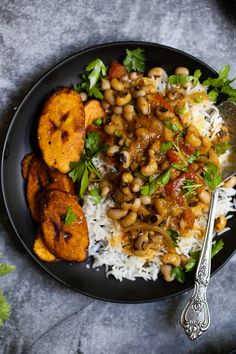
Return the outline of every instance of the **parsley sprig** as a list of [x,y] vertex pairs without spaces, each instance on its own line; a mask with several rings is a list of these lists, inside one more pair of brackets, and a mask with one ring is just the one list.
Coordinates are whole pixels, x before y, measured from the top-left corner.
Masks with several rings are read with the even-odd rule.
[[183,192],[186,199],[192,198],[195,194],[196,196],[196,189],[197,189],[203,185],[199,184],[198,184],[194,182],[194,181],[190,179],[186,179],[183,183],[182,188]]
[[106,76],[107,70],[104,64],[100,58],[98,58],[88,64],[85,69],[85,73],[82,76],[83,80],[82,83],[73,86],[76,91],[86,91],[90,97],[94,97],[98,99],[103,99],[103,95],[100,89],[99,81],[101,77],[102,77]]
[[[196,251],[194,252],[190,252],[191,257],[185,265],[184,269],[179,266],[172,268],[171,275],[174,276],[177,281],[183,283],[185,279],[185,273],[192,272],[196,267],[198,263],[200,255],[200,251]],[[214,240],[212,243],[212,247],[211,256],[212,258],[217,254],[223,249],[224,243],[222,239],[219,239],[219,241]]]
[[203,86],[207,86],[211,89],[208,93],[209,98],[214,102],[216,102],[218,97],[219,93],[223,93],[227,95],[229,101],[233,101],[236,102],[236,89],[231,86],[231,83],[236,79],[229,80],[228,77],[230,69],[230,65],[228,64],[222,68],[219,73],[217,78],[209,78],[203,82]]
[[171,84],[180,85],[184,85],[187,83],[192,81],[194,85],[196,85],[198,81],[202,74],[200,69],[196,69],[193,75],[170,75],[168,78],[168,82]]
[[[7,301],[6,297],[4,295],[2,290],[0,288],[0,327],[3,326],[4,320],[5,320],[9,319],[11,311],[11,307]],[[15,266],[7,264],[0,264],[0,276],[4,276],[13,271],[14,269],[15,271]]]
[[218,168],[215,164],[211,163],[207,163],[204,168],[203,174],[203,178],[207,186],[212,190],[214,190],[222,181],[221,175]]
[[65,217],[64,222],[66,225],[70,225],[75,221],[77,220],[77,217],[73,212],[72,208],[70,206],[68,207],[67,208]]
[[144,72],[145,68],[145,64],[147,60],[146,56],[144,52],[144,49],[140,48],[139,48],[132,50],[126,49],[126,56],[124,60],[123,59],[123,63],[129,72],[132,71]]
[[93,158],[97,156],[100,152],[106,150],[106,145],[101,145],[101,138],[99,133],[95,132],[89,132],[86,136],[85,143],[85,147],[82,154],[81,160],[78,162],[74,162],[74,161],[70,163],[70,170],[69,175],[74,183],[78,181],[80,185],[79,190],[79,195],[81,199],[82,199],[85,192],[89,184],[91,174],[95,175],[97,180],[101,180],[101,175],[99,171],[95,165],[94,166]]

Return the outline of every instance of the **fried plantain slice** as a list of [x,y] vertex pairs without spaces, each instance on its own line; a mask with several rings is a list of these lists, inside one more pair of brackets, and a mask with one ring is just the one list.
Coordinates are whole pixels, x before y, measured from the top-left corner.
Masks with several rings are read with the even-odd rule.
[[39,222],[40,218],[39,201],[41,197],[46,191],[53,190],[59,190],[74,194],[74,185],[72,181],[68,175],[65,175],[57,171],[51,171],[40,156],[35,155],[32,156],[28,170],[27,177],[26,194],[29,207],[32,216],[34,220]]
[[31,161],[28,172],[27,177],[26,194],[29,208],[32,216],[35,221],[39,222],[40,218],[40,214],[38,202],[44,191],[44,188],[50,183],[50,179],[49,170],[47,166],[40,157],[34,156]]
[[30,153],[26,155],[25,155],[24,159],[22,161],[22,175],[24,179],[26,179],[28,174],[30,164],[32,160],[32,159],[35,155],[34,153]]
[[91,124],[92,124],[94,120],[100,118],[104,118],[106,114],[101,104],[98,100],[93,99],[91,100],[90,100],[84,104],[85,118],[85,128],[86,128]]
[[[89,243],[88,231],[86,219],[81,207],[80,206],[76,197],[68,193],[57,191],[51,191],[46,195],[42,204],[41,224],[43,239],[48,249],[58,258],[70,261],[81,262],[85,260],[87,256],[87,250]],[[65,223],[65,218],[68,212],[69,207],[74,217],[69,225]]]
[[49,172],[50,176],[50,182],[47,186],[45,191],[58,190],[67,192],[71,194],[75,194],[75,186],[71,179],[68,175],[63,174],[57,171],[51,171]]
[[37,232],[33,247],[33,250],[37,257],[41,260],[47,262],[52,262],[56,261],[56,257],[49,251],[44,242],[42,236],[42,232],[40,227]]
[[67,173],[70,169],[69,165],[71,161],[79,161],[80,159],[84,144],[85,128],[85,117],[83,104],[78,93],[73,90],[67,88],[63,88],[56,91],[49,99],[46,103],[39,121],[38,130],[38,142],[43,155],[44,160],[48,166],[63,173]]

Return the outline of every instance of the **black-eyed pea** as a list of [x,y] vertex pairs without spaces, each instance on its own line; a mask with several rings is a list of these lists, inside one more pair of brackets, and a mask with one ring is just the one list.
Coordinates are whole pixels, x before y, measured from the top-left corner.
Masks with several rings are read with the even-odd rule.
[[124,89],[124,85],[121,81],[116,78],[112,78],[111,83],[112,88],[116,90],[117,91],[122,91]]
[[189,72],[188,68],[184,67],[177,67],[175,70],[175,75],[186,76],[190,75],[189,74]]
[[168,264],[165,264],[160,266],[160,271],[163,276],[163,277],[166,282],[170,282],[174,280],[176,276],[171,274],[173,266],[172,268],[172,266]]
[[129,92],[127,93],[123,94],[125,95],[121,94],[123,95],[119,95],[116,97],[116,101],[115,101],[117,106],[124,106],[126,105],[131,101],[132,97],[130,93]]
[[116,105],[115,104],[115,102],[114,91],[112,89],[106,89],[104,92],[104,99],[112,106]]
[[153,159],[154,160],[150,160],[149,162],[146,166],[142,166],[141,169],[141,174],[144,176],[148,177],[153,175],[158,171],[158,167],[157,162]]
[[135,223],[137,219],[137,213],[132,211],[120,221],[121,226],[124,228],[129,226]]
[[162,262],[165,264],[170,264],[174,266],[179,266],[181,263],[181,258],[178,254],[174,253],[167,253],[162,256]]
[[126,210],[119,209],[115,208],[109,208],[107,212],[107,216],[113,220],[119,220],[123,218],[127,215],[128,211]]

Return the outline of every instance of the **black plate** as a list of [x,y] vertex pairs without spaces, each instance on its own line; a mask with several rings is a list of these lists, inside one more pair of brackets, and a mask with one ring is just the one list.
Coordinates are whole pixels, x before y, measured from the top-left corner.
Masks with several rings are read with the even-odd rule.
[[[199,60],[178,50],[157,44],[141,42],[121,42],[101,45],[80,52],[66,59],[52,68],[34,85],[19,107],[12,121],[7,134],[3,151],[1,170],[2,190],[7,212],[13,227],[21,242],[35,260],[49,273],[64,284],[86,295],[105,300],[130,303],[160,300],[183,292],[192,287],[193,275],[188,275],[186,281],[183,285],[177,282],[167,283],[160,279],[156,281],[146,281],[139,279],[135,281],[124,280],[123,283],[112,278],[106,278],[104,270],[88,269],[85,262],[81,264],[71,264],[62,261],[53,264],[49,264],[39,261],[32,252],[32,248],[36,227],[30,216],[25,199],[24,183],[21,174],[21,161],[26,153],[37,149],[36,136],[37,125],[43,102],[54,89],[61,86],[69,86],[73,83],[77,83],[86,65],[92,60],[99,57],[108,65],[113,60],[121,61],[124,57],[126,48],[133,49],[139,47],[143,48],[147,54],[149,67],[162,66],[170,73],[178,66],[187,66],[191,71],[200,68],[203,73],[203,79],[210,75],[216,75],[215,71]],[[232,255],[236,248],[236,225],[230,220],[231,231],[224,235],[225,246],[222,252],[213,259],[212,268],[213,273],[219,269]]]

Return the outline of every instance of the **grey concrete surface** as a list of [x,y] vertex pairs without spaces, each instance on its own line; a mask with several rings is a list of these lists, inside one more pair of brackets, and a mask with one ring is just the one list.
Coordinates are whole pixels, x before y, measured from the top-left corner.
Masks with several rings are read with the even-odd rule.
[[[181,329],[179,323],[179,314],[190,294],[189,293],[164,301],[150,304],[132,305],[113,304],[90,299],[64,287],[37,266],[19,243],[10,226],[1,200],[0,209],[0,249],[4,254],[4,260],[16,265],[16,271],[10,275],[1,279],[1,285],[12,306],[12,317],[0,331],[0,354],[34,353],[39,354],[107,354],[198,353],[228,353],[236,344],[236,296],[236,255],[211,280],[209,291],[210,307],[212,323],[210,329],[195,342],[190,342]],[[227,63],[231,64],[232,72],[236,73],[236,23],[232,0],[230,12],[225,9],[227,1],[205,0],[169,0],[163,1],[145,0],[106,0],[100,1],[56,0],[1,0],[0,5],[0,143],[2,144],[7,126],[12,118],[13,108],[17,106],[29,88],[42,73],[58,61],[78,50],[100,43],[122,40],[141,40],[157,42],[178,48],[193,54],[217,70]]]

